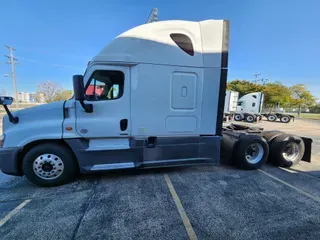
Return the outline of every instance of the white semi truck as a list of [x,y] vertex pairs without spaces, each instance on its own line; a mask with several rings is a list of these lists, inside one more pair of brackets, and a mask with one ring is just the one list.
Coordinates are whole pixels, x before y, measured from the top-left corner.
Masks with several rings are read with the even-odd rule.
[[262,110],[264,95],[260,92],[256,92],[247,94],[243,96],[239,99],[239,93],[235,91],[226,91],[225,102],[224,112],[226,117],[230,117],[237,121],[244,121],[252,123],[252,122],[259,121],[262,119],[261,110]]
[[243,96],[239,100],[239,93],[235,91],[226,91],[224,113],[225,115],[225,119],[233,119],[236,121],[245,121],[251,123],[259,121],[264,117],[269,121],[274,122],[278,119],[284,123],[288,123],[292,120],[294,120],[294,116],[289,114],[279,113],[263,113],[262,111],[264,100],[264,94],[261,92],[257,92],[249,93]]
[[51,103],[10,113],[8,106],[13,102],[11,97],[0,97],[0,102],[8,113],[3,119],[3,134],[0,139],[0,168],[4,173],[20,176],[24,175],[32,182],[41,186],[54,186],[66,183],[74,178],[77,173],[86,173],[116,169],[161,167],[182,165],[231,163],[245,169],[257,169],[269,159],[279,165],[288,167],[302,160],[310,162],[311,139],[298,137],[275,131],[270,132],[233,125],[223,129],[223,110],[226,87],[228,54],[229,22],[224,20],[208,20],[200,22],[180,21],[166,21],[149,23],[131,29],[115,38],[92,59],[83,75],[73,75],[74,95],[70,100]]

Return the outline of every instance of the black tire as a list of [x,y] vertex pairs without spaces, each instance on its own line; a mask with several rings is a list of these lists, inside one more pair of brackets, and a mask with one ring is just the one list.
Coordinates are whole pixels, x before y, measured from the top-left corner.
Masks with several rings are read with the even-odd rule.
[[283,134],[283,132],[277,131],[263,131],[261,134],[261,135],[268,143],[269,144],[271,143],[273,139],[282,134]]
[[253,123],[255,120],[255,116],[250,114],[245,117],[246,122],[251,123]]
[[[61,144],[51,143],[46,143],[44,144],[38,145],[34,147],[24,156],[22,164],[22,168],[23,172],[28,179],[33,183],[39,186],[45,187],[49,187],[61,185],[70,182],[75,176],[78,170],[74,157],[71,151],[65,146]],[[57,156],[58,158],[48,160],[49,161],[55,162],[52,160],[59,159],[59,165],[63,165],[63,170],[59,169],[58,177],[51,179],[45,179],[40,177],[35,173],[34,168],[34,164],[41,155],[46,155],[50,158],[50,154]],[[49,172],[54,169],[56,163],[52,163],[52,165],[48,164],[51,169]],[[46,161],[46,160],[38,160],[41,161]],[[46,164],[45,162],[42,167]]]
[[[244,137],[240,138],[238,145],[236,149],[235,156],[236,164],[238,168],[249,170],[257,169],[259,168],[267,161],[269,153],[269,147],[265,139],[259,136],[255,135],[247,135]],[[251,154],[252,153],[248,152],[253,144],[258,144],[261,146],[261,150],[260,147],[257,150],[261,151],[262,154],[259,158],[259,154],[257,161],[251,160],[253,159],[248,159],[248,154],[251,155]],[[254,152],[254,150],[252,154],[256,154]]]
[[267,120],[271,122],[275,122],[277,120],[277,116],[273,114],[269,114],[267,117]]
[[[282,135],[277,136],[273,141],[270,147],[270,159],[275,165],[283,167],[290,167],[295,165],[299,163],[301,160],[304,154],[305,150],[305,146],[303,141],[300,137],[286,134],[282,134]],[[289,154],[288,156],[289,150],[293,148],[293,145],[297,152],[291,158]],[[291,147],[290,149],[287,148]]]
[[284,115],[282,117],[281,115],[280,121],[283,123],[289,123],[291,119],[290,116]]
[[234,116],[234,120],[237,121],[242,121],[244,117],[242,114],[235,114]]

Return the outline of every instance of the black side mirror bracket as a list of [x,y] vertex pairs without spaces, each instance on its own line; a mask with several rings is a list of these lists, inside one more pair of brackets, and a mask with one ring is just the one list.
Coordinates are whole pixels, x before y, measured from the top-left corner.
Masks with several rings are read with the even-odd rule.
[[85,104],[84,101],[80,101],[80,103],[82,107],[85,111],[87,113],[92,113],[93,111],[93,105],[91,104]]
[[9,121],[14,124],[17,124],[19,122],[19,118],[18,117],[14,117],[8,108],[7,105],[3,105],[4,108],[9,118]]

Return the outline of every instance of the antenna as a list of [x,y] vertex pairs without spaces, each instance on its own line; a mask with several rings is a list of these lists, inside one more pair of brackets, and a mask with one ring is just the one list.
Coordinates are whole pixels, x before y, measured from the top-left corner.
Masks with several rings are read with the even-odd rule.
[[152,8],[151,12],[150,13],[146,22],[147,23],[155,22],[158,21],[158,9],[156,8]]

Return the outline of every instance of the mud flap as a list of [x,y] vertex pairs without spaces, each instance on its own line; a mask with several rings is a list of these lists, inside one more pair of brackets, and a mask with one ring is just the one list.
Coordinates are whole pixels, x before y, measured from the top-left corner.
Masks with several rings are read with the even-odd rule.
[[291,115],[289,115],[291,118],[292,122],[296,121],[295,120],[295,116]]
[[310,162],[311,162],[311,156],[312,148],[312,144],[313,140],[310,138],[301,137],[301,138],[304,142],[305,147],[305,151],[303,156],[301,160],[301,161]]

